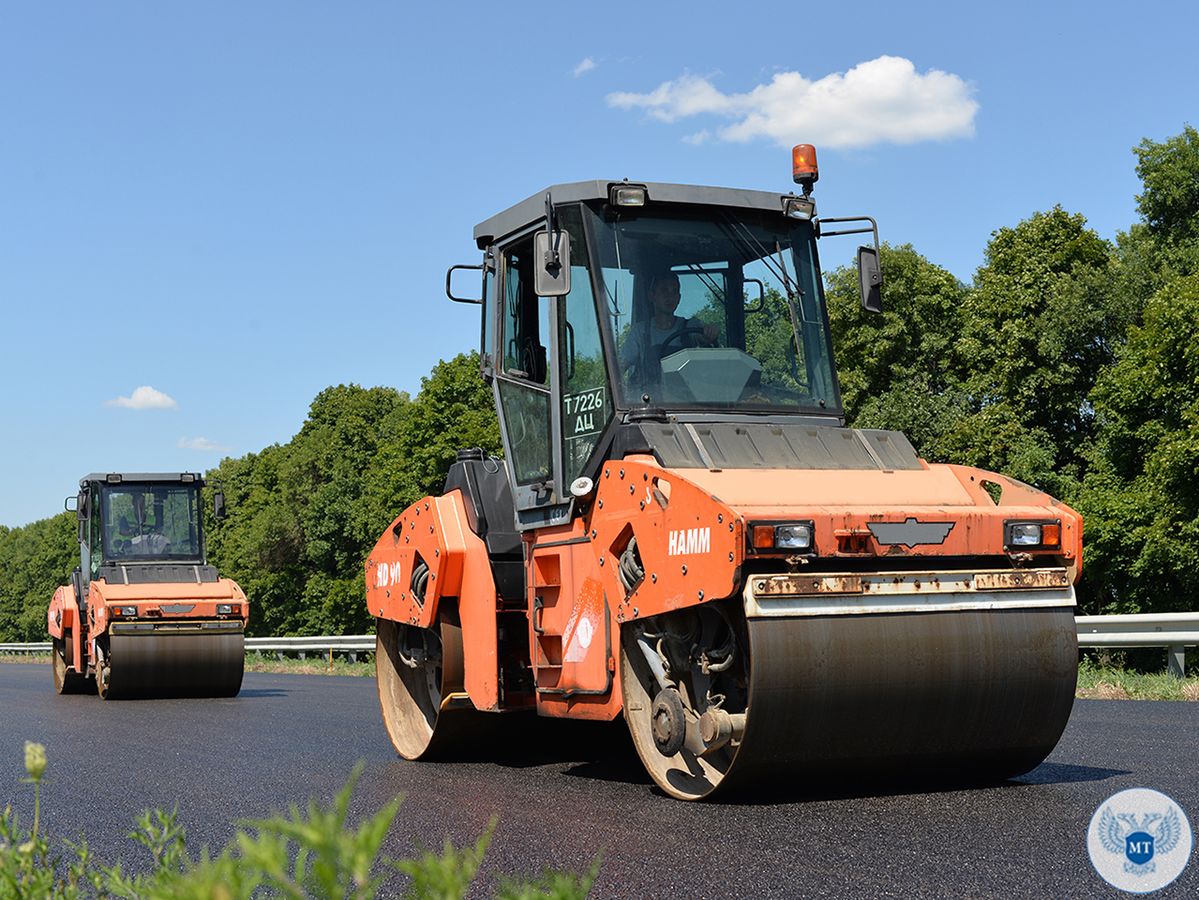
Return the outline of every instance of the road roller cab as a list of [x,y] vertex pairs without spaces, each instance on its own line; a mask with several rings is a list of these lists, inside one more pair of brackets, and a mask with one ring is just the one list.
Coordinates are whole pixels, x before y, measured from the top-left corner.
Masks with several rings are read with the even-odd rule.
[[[645,767],[664,791],[686,800],[778,778],[800,783],[833,771],[858,775],[922,769],[1003,778],[1036,766],[1056,744],[1072,706],[1076,664],[1073,587],[1081,562],[1081,518],[1048,495],[992,472],[924,462],[901,433],[844,426],[817,244],[840,233],[873,235],[857,253],[862,305],[882,309],[877,229],[869,217],[817,219],[811,189],[816,177],[814,150],[801,145],[792,159],[801,195],[671,184],[593,181],[554,186],[479,224],[473,233],[484,261],[446,277],[451,299],[481,306],[482,376],[492,384],[503,440],[503,460],[469,450],[452,466],[443,494],[409,506],[385,531],[366,561],[367,604],[378,621],[378,680],[383,716],[396,748],[407,758],[427,757],[478,713],[535,709],[540,715],[605,720],[624,714]],[[463,273],[470,268],[482,274],[482,295],[459,297]]]
[[[81,558],[69,584],[58,588],[48,609],[48,627],[52,638],[54,683],[59,694],[94,688],[105,698],[143,696],[232,696],[239,692],[244,666],[244,632],[249,606],[240,587],[207,563],[200,510],[202,477],[193,473],[138,474],[94,473],[81,478],[79,494],[67,501],[76,511]],[[224,514],[223,496],[218,491],[214,504],[218,518]]]

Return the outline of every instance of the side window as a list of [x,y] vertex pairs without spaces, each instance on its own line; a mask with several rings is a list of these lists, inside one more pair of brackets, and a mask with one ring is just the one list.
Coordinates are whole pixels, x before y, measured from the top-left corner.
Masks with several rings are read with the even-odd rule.
[[548,355],[549,323],[549,303],[539,299],[533,291],[533,241],[531,237],[503,250],[500,276],[502,312],[501,318],[502,372],[497,384],[506,446],[517,485],[524,485],[547,481],[552,477],[552,466]]
[[537,384],[548,384],[547,349],[548,333],[548,304],[539,301],[533,290],[532,260],[533,247],[531,237],[505,252],[503,337],[505,374]]
[[593,452],[601,434],[612,415],[612,406],[594,297],[591,284],[580,212],[577,207],[566,207],[559,212],[560,225],[570,234],[572,251],[571,292],[560,303],[561,317],[558,342],[561,348],[560,381],[563,386],[562,405],[562,429],[564,480],[568,484],[579,475]]

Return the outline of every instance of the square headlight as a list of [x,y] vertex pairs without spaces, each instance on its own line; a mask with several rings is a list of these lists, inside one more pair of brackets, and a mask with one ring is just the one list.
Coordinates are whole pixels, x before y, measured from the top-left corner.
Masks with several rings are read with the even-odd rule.
[[1006,547],[1052,548],[1060,546],[1061,538],[1061,529],[1060,522],[1028,522],[1010,521],[1005,524],[1005,543]]
[[784,213],[787,217],[804,221],[810,221],[815,215],[815,202],[809,198],[791,197],[784,198]]
[[218,604],[216,608],[217,614],[224,615],[230,614],[233,612],[233,608],[232,604]]
[[812,547],[812,526],[807,523],[796,523],[776,526],[774,540],[774,544],[777,549],[796,550],[806,550]]
[[644,207],[648,199],[647,188],[642,185],[622,184],[611,185],[609,192],[609,201],[613,206],[632,207]]

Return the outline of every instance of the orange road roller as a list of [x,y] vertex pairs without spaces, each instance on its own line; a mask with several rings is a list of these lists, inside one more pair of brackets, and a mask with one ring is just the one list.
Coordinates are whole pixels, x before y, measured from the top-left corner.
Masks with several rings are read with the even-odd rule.
[[[811,191],[817,175],[814,149],[802,144],[793,156],[797,194],[658,183],[591,181],[557,185],[498,214],[475,227],[481,265],[453,267],[446,292],[458,302],[478,303],[481,313],[482,377],[491,384],[502,433],[504,458],[463,450],[450,468],[443,494],[424,498],[395,518],[366,561],[366,604],[377,619],[377,684],[386,729],[403,758],[433,756],[461,739],[470,723],[487,713],[534,709],[542,717],[611,720],[623,715],[645,769],[668,795],[690,801],[764,786],[803,789],[827,778],[902,777],[920,773],[1000,780],[1034,769],[1054,748],[1071,713],[1077,657],[1074,584],[1080,576],[1082,517],[1044,492],[990,471],[929,463],[897,431],[846,428],[835,366],[817,244],[840,233],[872,235],[857,252],[862,304],[868,311],[882,310],[877,226],[870,217],[820,218]],[[460,297],[465,278],[457,269],[478,269],[482,292]]]
[[[240,587],[207,563],[200,510],[201,475],[193,473],[92,473],[81,479],[79,495],[70,499],[77,514],[81,561],[71,576],[71,584],[57,588],[48,610],[48,627],[52,640],[53,682],[58,694],[96,690],[103,699],[146,697],[232,697],[240,691],[244,668],[244,635],[249,603]],[[217,519],[224,516],[223,495],[218,491],[213,504]]]

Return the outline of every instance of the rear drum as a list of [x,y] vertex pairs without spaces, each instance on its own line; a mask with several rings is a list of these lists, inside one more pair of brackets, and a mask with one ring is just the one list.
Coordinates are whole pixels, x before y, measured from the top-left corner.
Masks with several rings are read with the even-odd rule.
[[464,659],[461,627],[454,612],[443,610],[436,629],[425,629],[381,618],[376,620],[376,681],[383,721],[394,747],[406,760],[434,758],[458,746],[479,714],[473,710],[460,708],[464,701]]

